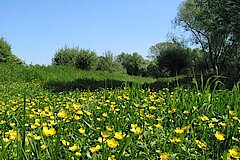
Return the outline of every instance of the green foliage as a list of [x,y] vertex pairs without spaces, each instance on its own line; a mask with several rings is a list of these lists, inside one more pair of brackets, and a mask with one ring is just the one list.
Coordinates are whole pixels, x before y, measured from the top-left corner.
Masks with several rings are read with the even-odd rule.
[[181,73],[181,72],[184,68],[188,67],[190,62],[189,63],[190,58],[189,54],[187,50],[183,48],[179,48],[175,47],[177,48],[170,48],[162,52],[157,58],[157,62],[159,67],[162,68],[160,67],[166,68],[170,71],[170,75],[173,76]]
[[20,64],[24,64],[22,60],[15,55],[13,55],[11,50],[11,46],[3,37],[1,38],[0,39],[0,63],[11,63]]
[[108,51],[104,53],[104,56],[100,56],[99,59],[98,63],[97,70],[106,71],[112,73],[116,72],[121,73],[126,73],[126,71],[121,63],[120,63],[116,61],[114,56],[113,55],[110,51]]
[[152,61],[148,67],[148,71],[150,75],[161,76],[169,76],[167,75],[173,76],[177,74],[181,74],[181,71],[185,68],[190,68],[191,60],[190,53],[190,49],[185,48],[182,44],[176,41],[172,41],[174,42],[162,42],[150,47],[149,52],[150,58],[152,58]]
[[117,61],[121,63],[126,69],[127,70],[127,74],[132,75],[138,76],[143,75],[145,74],[147,66],[147,61],[140,55],[136,52],[132,53],[134,54],[123,53],[117,56]]
[[[213,70],[217,73],[223,73],[225,74],[229,71],[225,71],[227,63],[229,63],[238,53],[240,41],[239,35],[240,7],[239,1],[227,0],[217,0],[213,1],[203,0],[185,0],[179,8],[178,16],[175,20],[176,25],[183,27],[186,31],[190,31],[192,34],[192,39],[194,43],[200,45],[203,51],[208,54],[207,64],[208,68]],[[240,69],[236,72],[240,73]]]
[[54,56],[52,60],[52,64],[55,65],[62,65],[75,66],[76,64],[76,60],[78,55],[80,51],[79,47],[70,48],[66,46],[62,48],[57,51]]
[[95,52],[88,49],[89,50],[84,49],[80,49],[79,47],[68,48],[70,47],[65,46],[57,51],[55,54],[53,59],[52,60],[52,64],[55,65],[60,65],[73,66],[79,69],[88,70],[92,69],[96,69],[97,64],[98,62],[98,58]]
[[82,49],[79,52],[79,53],[76,59],[76,67],[80,69],[87,70],[96,69],[98,61],[98,58],[95,52],[93,51]]

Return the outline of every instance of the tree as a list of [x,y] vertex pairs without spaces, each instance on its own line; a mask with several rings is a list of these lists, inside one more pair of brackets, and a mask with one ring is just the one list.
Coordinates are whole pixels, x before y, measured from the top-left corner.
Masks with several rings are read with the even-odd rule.
[[219,70],[225,70],[224,66],[230,58],[236,54],[239,47],[239,35],[240,7],[239,1],[229,0],[216,0],[212,1],[208,0],[187,0],[183,2],[179,8],[178,14],[175,20],[175,24],[178,26],[183,27],[186,31],[190,31],[192,34],[192,39],[195,44],[199,44],[204,52],[204,53],[209,55],[209,59],[207,62],[208,69]]
[[83,69],[83,70],[87,70],[96,69],[98,61],[98,56],[97,58],[96,52],[89,50],[81,49],[79,52],[79,53],[76,59],[76,68]]
[[132,53],[134,54],[122,53],[121,54],[117,56],[117,61],[121,63],[126,69],[127,70],[127,74],[132,75],[138,76],[146,74],[144,72],[146,71],[147,67],[147,62],[141,55],[136,52]]
[[98,63],[97,70],[106,71],[111,73],[115,72],[122,73],[126,73],[126,71],[121,63],[116,61],[115,57],[112,55],[114,54],[110,52],[112,51],[106,51],[104,54],[104,56],[100,56],[99,59]]
[[16,56],[17,55],[12,54],[11,47],[11,46],[3,37],[1,38],[0,39],[0,63],[11,63],[20,64],[24,64],[24,63],[21,59]]
[[78,55],[80,51],[79,47],[76,47],[70,48],[66,46],[62,48],[57,51],[54,56],[52,60],[52,64],[55,65],[62,65],[75,66],[76,64],[76,60]]
[[188,67],[190,63],[190,58],[188,50],[180,47],[170,47],[165,50],[162,51],[157,57],[157,63],[159,67],[163,70],[165,68],[167,68],[170,72],[170,76],[176,76],[176,74],[180,74],[183,69]]

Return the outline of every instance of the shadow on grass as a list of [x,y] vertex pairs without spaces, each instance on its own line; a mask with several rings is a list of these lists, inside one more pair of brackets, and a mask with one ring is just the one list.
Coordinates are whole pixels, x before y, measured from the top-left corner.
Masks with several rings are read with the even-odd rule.
[[87,90],[94,91],[101,88],[110,89],[123,88],[126,86],[130,87],[135,86],[137,86],[144,89],[149,88],[153,90],[157,91],[161,89],[166,88],[172,89],[176,87],[180,84],[182,85],[185,84],[185,85],[189,83],[189,79],[183,78],[184,79],[168,81],[159,80],[153,83],[146,83],[142,84],[134,82],[130,82],[122,81],[111,79],[102,80],[88,79],[77,79],[73,81],[69,82],[57,81],[49,81],[43,85],[45,88],[53,91],[54,92],[70,91],[79,90]]

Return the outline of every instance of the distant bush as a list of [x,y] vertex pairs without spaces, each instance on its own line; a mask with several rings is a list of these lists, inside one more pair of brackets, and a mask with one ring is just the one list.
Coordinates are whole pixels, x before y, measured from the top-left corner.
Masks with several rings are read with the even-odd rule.
[[76,59],[76,65],[75,63],[76,68],[83,69],[83,70],[87,70],[96,69],[98,61],[98,58],[95,52],[93,51],[82,49],[79,52],[79,53]]
[[17,55],[12,54],[11,47],[11,46],[3,37],[1,38],[0,39],[0,63],[9,63],[20,64],[24,64],[24,63],[21,59],[16,56]]
[[132,53],[134,54],[123,53],[117,56],[117,61],[121,63],[126,69],[127,70],[127,74],[132,75],[139,76],[143,76],[147,73],[145,73],[147,69],[147,62],[141,55],[136,52]]
[[62,65],[75,66],[76,64],[76,60],[78,55],[80,51],[80,49],[78,47],[70,48],[66,46],[58,50],[55,54],[53,59],[52,60],[52,64],[55,65]]
[[93,51],[88,50],[84,49],[80,49],[79,47],[68,48],[70,47],[65,46],[57,51],[54,56],[52,60],[52,64],[55,65],[60,65],[71,66],[76,67],[76,68],[85,70],[96,69],[98,58],[95,52]]
[[119,73],[126,73],[126,70],[121,63],[116,61],[114,56],[113,55],[110,51],[106,51],[104,54],[104,56],[100,56],[99,59],[97,67],[97,70],[106,71],[110,73],[114,73],[112,72]]

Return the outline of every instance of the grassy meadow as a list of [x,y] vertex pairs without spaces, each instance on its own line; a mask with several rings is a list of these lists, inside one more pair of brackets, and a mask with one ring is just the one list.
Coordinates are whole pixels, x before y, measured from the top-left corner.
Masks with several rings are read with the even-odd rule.
[[146,78],[92,71],[80,71],[69,67],[37,66],[14,66],[0,65],[1,72],[0,83],[0,159],[45,159],[94,159],[113,160],[146,159],[153,160],[158,159],[167,160],[198,159],[202,160],[213,159],[240,159],[240,83],[236,84],[231,90],[214,88],[220,81],[203,84],[193,79],[192,83],[183,87],[179,84],[172,88],[164,87],[158,90],[154,90],[143,84],[169,83],[175,78],[160,79]]

